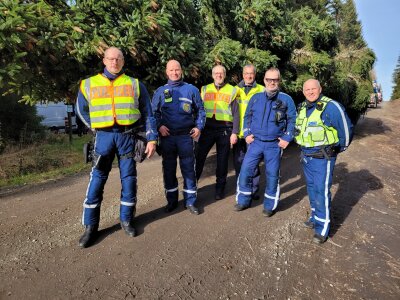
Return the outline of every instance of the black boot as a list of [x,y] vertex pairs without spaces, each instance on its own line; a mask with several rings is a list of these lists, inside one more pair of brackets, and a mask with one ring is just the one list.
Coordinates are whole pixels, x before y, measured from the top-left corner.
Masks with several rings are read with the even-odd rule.
[[128,236],[133,237],[136,235],[136,231],[132,224],[131,225],[131,221],[121,221],[120,223],[122,228]]
[[96,225],[85,225],[85,231],[84,233],[79,240],[79,246],[83,248],[85,248],[91,245],[94,241],[97,235],[98,229],[98,224],[94,224]]
[[215,200],[222,200],[224,197],[225,196],[224,193],[225,188],[223,187],[217,187],[216,189],[215,196]]

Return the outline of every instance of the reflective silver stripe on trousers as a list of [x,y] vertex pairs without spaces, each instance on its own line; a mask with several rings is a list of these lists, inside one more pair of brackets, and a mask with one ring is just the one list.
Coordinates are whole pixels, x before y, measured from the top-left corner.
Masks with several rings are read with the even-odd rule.
[[125,206],[129,206],[130,207],[136,205],[133,203],[121,201],[120,204]]
[[322,236],[325,236],[330,222],[329,205],[329,199],[328,195],[329,191],[329,184],[330,172],[330,168],[331,160],[328,160],[327,163],[326,175],[325,182],[324,197],[325,203],[325,220],[322,220],[317,217],[315,218],[318,220],[325,223],[324,224],[323,229],[321,233]]
[[191,194],[198,192],[195,190],[189,190],[183,189],[183,193],[184,192]]
[[82,205],[86,208],[96,208],[100,206],[100,204],[87,204],[85,203]]

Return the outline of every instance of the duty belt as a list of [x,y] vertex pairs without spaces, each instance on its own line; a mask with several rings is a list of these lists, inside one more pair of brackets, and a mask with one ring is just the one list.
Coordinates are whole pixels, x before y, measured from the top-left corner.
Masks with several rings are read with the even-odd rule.
[[307,154],[303,152],[302,153],[303,156],[309,157],[316,158],[320,159],[327,158],[322,152],[323,151],[319,151],[317,152],[311,153],[307,153]]
[[132,132],[134,128],[135,127],[131,125],[125,126],[119,125],[115,125],[111,127],[101,128],[96,129],[97,131],[114,132],[122,133],[127,132]]
[[321,150],[311,153],[306,153],[302,152],[303,155],[309,157],[317,158],[321,159],[323,158],[328,159],[332,157],[336,157],[337,153],[335,151],[334,147],[330,146],[324,146],[319,149]]

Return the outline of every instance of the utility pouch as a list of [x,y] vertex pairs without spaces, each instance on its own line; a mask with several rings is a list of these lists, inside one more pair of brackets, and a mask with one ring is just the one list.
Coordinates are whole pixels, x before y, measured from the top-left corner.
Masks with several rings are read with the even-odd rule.
[[93,160],[94,143],[91,141],[90,141],[89,142],[84,144],[83,147],[83,157],[84,161],[86,164],[93,161]]
[[278,123],[284,120],[286,116],[287,115],[283,112],[279,110],[280,111],[276,111],[275,116],[275,122]]
[[135,139],[134,159],[135,161],[139,163],[143,162],[146,158],[147,154],[146,156],[145,150],[146,152],[147,141],[145,132],[134,132],[133,135]]
[[276,100],[275,104],[273,107],[273,108],[275,111],[275,122],[278,123],[279,123],[285,120],[286,119],[286,115],[287,107],[285,103],[278,99],[279,100]]

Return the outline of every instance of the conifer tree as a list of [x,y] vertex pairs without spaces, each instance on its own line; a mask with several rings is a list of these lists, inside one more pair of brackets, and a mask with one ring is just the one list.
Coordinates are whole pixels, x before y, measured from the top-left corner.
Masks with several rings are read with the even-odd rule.
[[397,65],[394,71],[393,76],[393,84],[394,84],[392,92],[391,99],[392,100],[400,99],[400,55],[398,58]]
[[364,48],[366,44],[362,36],[362,28],[361,24],[358,19],[356,8],[353,0],[345,0],[338,14],[339,18],[340,30],[339,35],[339,39],[344,46],[345,47],[353,47],[357,49]]

